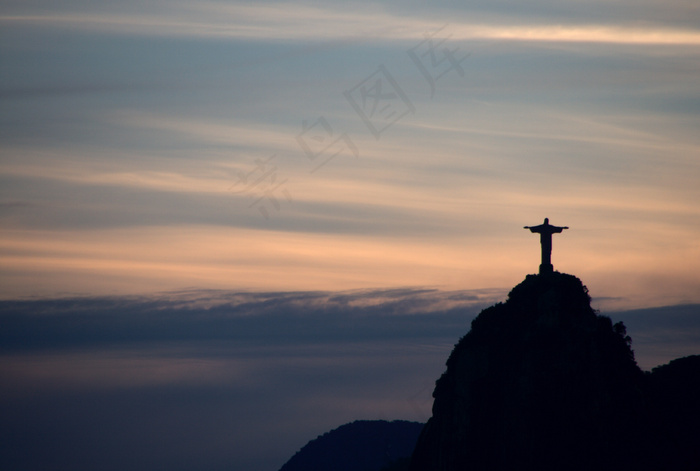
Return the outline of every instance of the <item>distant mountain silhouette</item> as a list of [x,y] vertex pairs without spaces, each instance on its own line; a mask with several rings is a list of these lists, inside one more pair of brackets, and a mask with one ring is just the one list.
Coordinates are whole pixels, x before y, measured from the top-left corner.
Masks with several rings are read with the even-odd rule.
[[356,421],[339,427],[309,442],[286,463],[279,471],[359,471],[402,470],[407,468],[409,458],[415,446],[416,441],[423,427],[422,423],[403,421]]
[[555,272],[529,276],[511,291],[506,302],[485,309],[472,323],[471,329],[456,345],[447,362],[447,370],[436,383],[432,416],[422,431],[410,463],[410,471],[514,470],[650,470],[655,469],[698,470],[700,443],[700,356],[677,360],[646,374],[637,366],[624,325],[597,314],[591,307],[588,291],[575,276]]

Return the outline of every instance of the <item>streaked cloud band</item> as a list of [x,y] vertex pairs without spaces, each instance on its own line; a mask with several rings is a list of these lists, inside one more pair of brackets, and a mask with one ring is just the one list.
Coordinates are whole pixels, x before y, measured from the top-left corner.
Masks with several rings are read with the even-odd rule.
[[467,21],[459,16],[441,16],[439,12],[425,18],[400,14],[375,6],[364,5],[363,8],[350,10],[331,5],[324,8],[301,4],[275,3],[242,5],[205,2],[196,4],[169,2],[157,3],[155,8],[132,7],[116,11],[87,13],[81,12],[45,14],[17,14],[0,16],[0,21],[8,26],[23,24],[33,24],[57,28],[114,34],[244,40],[341,40],[380,37],[386,40],[422,40],[425,34],[439,29],[449,23],[451,38],[459,40],[491,40],[675,45],[700,45],[700,31],[663,24],[647,24],[643,26],[587,23],[577,24],[551,23],[534,19],[527,25],[499,22],[497,17],[486,21]]

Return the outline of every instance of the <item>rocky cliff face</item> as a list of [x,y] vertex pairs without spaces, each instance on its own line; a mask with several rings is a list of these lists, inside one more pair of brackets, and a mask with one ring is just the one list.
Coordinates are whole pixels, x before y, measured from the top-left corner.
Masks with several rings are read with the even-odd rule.
[[632,451],[642,440],[641,433],[647,423],[644,388],[645,376],[636,364],[624,326],[593,312],[587,290],[577,277],[553,272],[547,275],[530,275],[510,292],[508,300],[486,309],[472,322],[471,330],[457,344],[447,362],[447,370],[437,382],[434,392],[433,415],[422,432],[412,458],[411,471],[499,470],[526,469],[550,470],[631,469],[644,458]]

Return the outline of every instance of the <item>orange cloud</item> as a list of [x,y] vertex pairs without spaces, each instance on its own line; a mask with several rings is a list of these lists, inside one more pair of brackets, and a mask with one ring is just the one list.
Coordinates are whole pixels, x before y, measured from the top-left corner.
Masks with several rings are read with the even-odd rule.
[[[516,284],[528,273],[536,273],[539,262],[539,241],[519,228],[501,236],[449,237],[433,239],[340,235],[189,226],[185,227],[157,227],[100,231],[3,232],[0,240],[3,298],[67,293],[106,294],[142,293],[188,288],[203,288],[269,290],[343,290],[361,288],[401,286],[430,286],[451,289],[507,288]],[[557,269],[580,276],[595,296],[638,296],[641,291],[649,302],[693,297],[691,287],[700,286],[700,276],[687,261],[700,255],[699,247],[662,247],[629,235],[615,239],[601,239],[580,221],[559,218],[552,222],[573,225],[572,229],[554,240],[553,263]],[[668,281],[655,287],[651,281],[658,277]],[[531,217],[526,224],[539,222]]]

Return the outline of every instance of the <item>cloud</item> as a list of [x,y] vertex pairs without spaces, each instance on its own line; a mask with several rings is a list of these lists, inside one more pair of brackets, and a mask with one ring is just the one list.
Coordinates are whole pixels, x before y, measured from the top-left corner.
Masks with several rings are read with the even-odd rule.
[[[282,345],[300,340],[306,343],[351,342],[380,337],[395,339],[412,338],[418,335],[443,337],[456,322],[464,322],[464,315],[472,315],[480,308],[505,294],[500,290],[476,290],[447,292],[430,289],[393,288],[339,292],[239,292],[208,290],[188,290],[155,296],[83,298],[69,298],[49,300],[0,301],[0,311],[7,329],[3,330],[3,350],[12,351],[107,347],[158,342],[187,342],[232,341],[254,344]],[[443,319],[439,326],[430,327],[436,315]]]
[[[692,48],[598,43],[594,33],[589,40],[570,42],[564,35],[595,24],[597,14],[578,1],[554,8],[546,2],[529,5],[536,11],[528,17],[525,7],[477,5],[453,10],[445,32],[468,56],[464,77],[452,72],[439,81],[435,96],[405,51],[422,39],[314,43],[303,41],[196,41],[185,28],[181,37],[166,22],[178,15],[206,31],[207,22],[274,24],[281,38],[296,31],[323,36],[323,27],[334,34],[347,6],[269,3],[253,5],[115,2],[61,8],[38,2],[8,9],[6,15],[41,15],[48,24],[53,12],[88,16],[135,15],[164,22],[152,31],[165,36],[123,36],[77,29],[56,39],[52,28],[43,28],[39,43],[6,42],[12,61],[11,84],[43,91],[34,97],[24,94],[5,109],[2,157],[2,251],[4,296],[69,292],[122,293],[197,287],[309,290],[390,286],[507,287],[538,265],[537,240],[524,236],[521,227],[548,218],[576,228],[555,242],[555,267],[582,276],[597,295],[624,299],[640,285],[652,305],[694,301],[699,279],[689,262],[697,251],[697,140],[694,135],[695,54]],[[376,140],[342,95],[381,65],[389,69],[417,108]],[[337,158],[312,175],[313,163],[296,142],[303,121],[315,119],[324,115],[339,133],[347,131],[359,149],[359,158]],[[279,209],[264,197],[268,219],[254,203],[263,193],[237,194],[234,182],[274,153],[278,167],[277,182],[286,181],[290,199],[278,194]],[[562,18],[570,7],[582,14],[562,23],[557,43],[534,41],[464,41],[478,25],[482,36],[511,31],[516,37],[555,30],[544,18]],[[420,35],[428,22],[442,27],[446,5],[406,10],[413,20],[381,37]],[[398,25],[402,17],[395,4],[366,10],[354,7],[349,21],[366,21],[363,27]],[[645,26],[613,16],[600,24],[619,35]],[[128,90],[131,83],[171,84],[162,91]],[[8,30],[10,35],[36,32],[29,22],[20,22]],[[647,28],[676,28],[674,20]],[[96,86],[109,82],[125,86],[119,90]],[[52,61],[40,60],[50,44]],[[276,60],[292,53],[294,60]]]
[[[493,289],[446,291],[429,288],[393,288],[389,289],[367,289],[338,292],[266,292],[211,290],[187,290],[145,296],[68,297],[56,299],[0,301],[0,316],[3,320],[2,348],[5,353],[67,351],[67,366],[74,349],[129,349],[151,346],[154,364],[143,363],[146,370],[157,368],[161,358],[182,358],[183,375],[190,375],[188,363],[197,350],[182,348],[190,342],[207,344],[211,347],[202,351],[205,356],[215,355],[228,341],[240,346],[290,348],[296,345],[325,347],[335,344],[385,340],[389,342],[416,340],[420,343],[440,342],[458,334],[483,307],[506,299],[506,291]],[[648,343],[659,344],[681,339],[686,346],[697,343],[698,304],[611,312],[613,319],[622,319],[638,335],[654,337]],[[108,356],[102,360],[129,365],[134,355]],[[182,344],[176,351],[168,350],[167,344]],[[47,356],[41,358],[44,363],[52,358]]]
[[[49,14],[19,13],[2,16],[0,21],[10,26],[17,24],[32,24],[92,32],[135,35],[229,39],[280,40],[330,40],[376,36],[394,40],[422,40],[424,32],[438,29],[449,21],[455,39],[476,39],[528,41],[567,42],[588,42],[636,44],[696,45],[700,43],[700,33],[695,29],[661,22],[637,26],[624,19],[621,24],[569,24],[560,21],[565,15],[542,11],[540,17],[531,18],[528,14],[511,15],[506,8],[497,7],[491,11],[480,9],[470,12],[466,10],[460,15],[449,14],[438,6],[426,15],[413,15],[404,9],[381,8],[373,4],[363,4],[361,8],[350,9],[331,4],[321,7],[299,2],[259,3],[254,4],[206,2],[196,4],[177,2],[151,2],[144,5],[127,4],[121,8],[106,8],[88,12],[66,11]],[[570,14],[581,16],[582,11],[573,9]],[[527,24],[513,24],[516,20]],[[547,24],[551,18],[556,24]]]
[[[243,365],[243,361],[228,360],[188,355],[186,351],[162,352],[157,348],[145,350],[92,351],[88,354],[80,353],[42,354],[19,357],[0,366],[0,377],[15,379],[7,386],[25,391],[28,389],[49,387],[57,390],[104,389],[111,390],[166,386],[217,384],[227,381],[246,382],[252,375],[248,365]],[[72,345],[77,346],[80,342]]]
[[[118,464],[125,449],[140,455],[133,469],[152,469],[152,463],[169,464],[171,469],[187,469],[197,456],[197,465],[216,470],[221,462],[230,469],[275,470],[310,438],[359,417],[426,419],[430,412],[431,383],[440,373],[450,348],[478,309],[498,296],[489,291],[447,292],[396,288],[386,290],[268,293],[212,291],[188,291],[140,297],[71,298],[0,303],[3,351],[0,373],[3,383],[3,424],[0,431],[14,430],[3,443],[2,464],[49,466],[48,459],[76,468],[78,459],[87,468],[99,467],[105,460]],[[100,452],[69,456],[70,444],[76,440]],[[35,452],[45,446],[41,429],[57,449],[50,455]],[[61,428],[60,438],[46,428],[49,423]],[[264,436],[276,444],[263,452]],[[31,441],[21,431],[35,437]],[[93,418],[100,417],[97,428]]]
[[[429,285],[454,285],[466,275],[464,268],[465,260],[474,266],[486,265],[515,255],[507,253],[490,256],[479,247],[463,247],[461,256],[455,257],[453,246],[439,240],[427,244],[420,237],[398,240],[394,237],[259,230],[238,227],[176,226],[82,231],[5,231],[3,262],[7,268],[3,277],[4,296],[45,295],[70,292],[135,293],[191,287],[274,289],[289,290],[314,288],[323,289]],[[515,274],[507,270],[474,273],[474,279],[463,282],[478,288],[498,287]],[[523,273],[527,262],[521,260]]]
[[[73,297],[0,302],[0,346],[0,377],[3,387],[0,463],[5,467],[95,469],[107,463],[141,471],[160,465],[182,471],[196,467],[274,471],[311,438],[355,419],[398,419],[425,420],[430,416],[431,393],[454,343],[469,330],[470,321],[482,307],[505,298],[505,292],[470,290],[448,292],[431,289],[394,288],[337,292],[252,292],[209,290],[191,290],[147,296]],[[610,313],[614,322],[623,320],[633,338],[637,361],[647,369],[671,358],[696,352],[700,343],[699,304]],[[87,453],[74,454],[74,443],[85,445]]]
[[515,26],[472,26],[466,25],[462,27],[456,27],[456,36],[462,39],[484,39],[526,41],[564,42],[635,44],[686,45],[700,44],[700,33],[692,30],[682,31],[667,29],[649,30],[645,28],[614,27],[595,25],[573,26],[556,26],[548,25],[519,27]]

